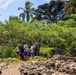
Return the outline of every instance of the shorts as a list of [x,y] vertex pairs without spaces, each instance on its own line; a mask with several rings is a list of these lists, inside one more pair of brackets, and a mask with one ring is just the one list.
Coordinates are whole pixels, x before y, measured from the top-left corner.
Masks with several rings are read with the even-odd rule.
[[26,53],[28,54],[26,55],[31,56],[31,51]]
[[27,55],[27,51],[23,53],[25,54],[23,55]]
[[20,56],[24,56],[24,53],[20,53]]

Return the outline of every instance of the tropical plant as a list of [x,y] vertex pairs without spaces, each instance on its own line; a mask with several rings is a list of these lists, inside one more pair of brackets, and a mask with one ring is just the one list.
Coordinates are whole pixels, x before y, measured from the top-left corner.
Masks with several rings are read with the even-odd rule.
[[30,17],[33,17],[34,9],[35,8],[31,8],[33,4],[34,3],[32,3],[28,1],[26,1],[25,4],[25,8],[21,7],[18,8],[19,11],[20,9],[24,11],[19,15],[20,19],[21,17],[24,22],[25,20],[25,16],[28,23],[30,21]]
[[65,14],[66,15],[76,14],[76,0],[69,0],[68,2],[64,4],[64,8]]

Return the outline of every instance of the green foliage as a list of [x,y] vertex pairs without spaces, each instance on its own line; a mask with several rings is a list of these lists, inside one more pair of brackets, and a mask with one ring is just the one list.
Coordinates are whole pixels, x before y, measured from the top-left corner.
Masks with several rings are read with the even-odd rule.
[[64,10],[66,15],[76,14],[76,1],[74,0],[68,0],[70,1],[66,1],[68,2],[64,4]]
[[49,60],[45,57],[39,56],[38,57],[32,58],[32,57],[28,60],[25,62],[31,62],[35,60],[45,60],[43,61]]
[[3,58],[12,57],[16,57],[17,55],[15,49],[11,46],[0,46],[0,57]]
[[46,21],[44,20],[40,21],[34,20],[34,21],[29,23],[21,22],[16,19],[12,19],[11,17],[11,20],[7,21],[4,22],[6,23],[1,23],[0,26],[0,57],[2,57],[4,53],[5,57],[11,57],[9,56],[13,57],[16,56],[16,51],[14,49],[18,44],[22,42],[26,42],[26,41],[30,44],[36,42],[40,43],[42,46],[42,44],[47,45],[47,49],[46,47],[43,48],[41,47],[44,52],[48,52],[47,51],[51,49],[49,48],[55,48],[53,47],[61,48],[65,50],[70,53],[71,50],[76,47],[76,22],[74,18],[72,16],[72,20],[71,17],[69,20],[65,21],[61,20],[56,23],[54,23],[47,25]]
[[[62,18],[63,16],[61,15],[65,14],[63,12],[63,4],[65,4],[65,1],[64,1],[55,0],[51,1],[48,3],[43,4],[38,6],[38,7],[35,11],[35,16],[36,14],[35,19],[39,20],[46,19],[50,21],[51,22],[56,22],[57,20]],[[47,14],[47,12],[48,12],[48,13]],[[61,13],[63,14],[60,14]]]
[[44,53],[48,54],[49,57],[49,51],[53,49],[54,48],[50,48],[48,47],[44,46],[40,48],[40,53],[46,54]]
[[16,58],[13,58],[9,57],[3,61],[1,62],[3,63],[7,63],[8,64],[16,62],[20,62],[20,60]]

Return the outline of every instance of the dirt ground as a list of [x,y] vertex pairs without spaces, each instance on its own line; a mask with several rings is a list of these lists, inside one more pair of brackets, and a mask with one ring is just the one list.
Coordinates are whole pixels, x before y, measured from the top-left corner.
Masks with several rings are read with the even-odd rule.
[[3,74],[0,74],[1,75],[20,75],[19,69],[24,62],[21,62],[17,63],[13,63],[7,66],[7,68],[6,68],[2,70],[1,69],[2,73]]

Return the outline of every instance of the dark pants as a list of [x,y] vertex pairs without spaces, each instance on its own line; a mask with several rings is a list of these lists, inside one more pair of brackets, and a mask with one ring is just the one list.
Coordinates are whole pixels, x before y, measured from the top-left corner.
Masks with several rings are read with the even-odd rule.
[[20,54],[20,59],[23,60],[24,60],[24,53],[22,51]]

